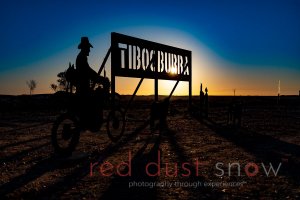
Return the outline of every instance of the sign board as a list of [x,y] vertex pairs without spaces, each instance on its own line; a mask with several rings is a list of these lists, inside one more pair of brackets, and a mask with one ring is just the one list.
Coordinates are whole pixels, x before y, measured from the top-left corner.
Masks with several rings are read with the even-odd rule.
[[[144,78],[154,79],[154,92],[156,102],[158,99],[158,79],[171,80],[177,81],[169,95],[171,97],[179,82],[182,81],[188,81],[189,85],[189,107],[191,107],[192,87],[192,62],[191,57],[192,52],[190,51],[170,46],[133,37],[113,32],[111,35],[111,47],[109,51],[111,54],[111,92],[115,94],[115,79],[117,76],[126,77],[131,77],[140,78],[140,81],[130,101],[131,102],[136,94]],[[112,97],[112,105],[114,105],[114,94]],[[108,53],[105,59],[107,59]],[[100,67],[102,69],[104,65]]]
[[111,33],[111,63],[113,74],[116,76],[131,77],[142,78],[157,79],[174,80],[187,81],[191,81],[191,51],[186,50],[141,39],[132,37],[117,33]]

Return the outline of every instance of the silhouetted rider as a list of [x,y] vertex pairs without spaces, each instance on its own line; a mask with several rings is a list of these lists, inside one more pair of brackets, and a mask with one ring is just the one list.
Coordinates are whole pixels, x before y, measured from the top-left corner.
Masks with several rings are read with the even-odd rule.
[[[81,50],[76,59],[76,68],[78,76],[78,82],[76,92],[78,94],[80,102],[78,106],[79,106],[80,116],[83,128],[84,128],[96,131],[99,129],[102,122],[103,108],[103,99],[105,95],[109,92],[110,83],[108,78],[103,77],[99,75],[90,67],[88,63],[87,56],[89,56],[91,46],[93,48],[88,39],[88,37],[82,37],[81,42],[77,48]],[[102,92],[100,95],[96,92],[92,86],[91,82],[98,83],[102,84],[103,87]]]
[[93,88],[91,88],[91,81],[96,82],[102,84],[105,91],[109,90],[109,79],[98,75],[89,65],[88,63],[87,56],[89,56],[91,46],[93,49],[93,47],[89,42],[88,38],[87,37],[83,37],[81,38],[81,42],[78,46],[78,49],[82,49],[81,50],[76,59],[76,68],[78,72],[79,77],[78,78],[78,86],[76,90],[78,94],[84,95],[88,95],[92,93]]

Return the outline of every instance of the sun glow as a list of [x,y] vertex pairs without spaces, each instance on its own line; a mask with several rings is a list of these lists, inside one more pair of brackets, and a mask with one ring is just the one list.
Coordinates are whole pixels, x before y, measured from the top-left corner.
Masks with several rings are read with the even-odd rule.
[[170,74],[177,74],[177,71],[175,67],[172,67],[170,72],[172,73]]

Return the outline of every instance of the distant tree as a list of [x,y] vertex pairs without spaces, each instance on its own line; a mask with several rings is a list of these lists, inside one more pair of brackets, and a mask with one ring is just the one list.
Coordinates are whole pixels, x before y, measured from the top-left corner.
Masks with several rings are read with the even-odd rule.
[[50,86],[50,87],[55,93],[57,91],[57,87],[59,87],[55,84],[53,82]]
[[32,94],[37,85],[37,82],[34,80],[28,80],[30,81],[26,81],[26,83],[30,90],[30,96]]
[[66,71],[58,73],[57,77],[60,78],[56,81],[58,82],[58,86],[61,92],[62,91],[66,91],[67,89],[67,84],[66,75]]

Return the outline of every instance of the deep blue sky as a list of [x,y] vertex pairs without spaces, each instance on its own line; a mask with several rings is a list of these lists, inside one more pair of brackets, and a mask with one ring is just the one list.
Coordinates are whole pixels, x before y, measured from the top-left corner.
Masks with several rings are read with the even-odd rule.
[[[75,61],[77,51],[76,47],[81,36],[85,35],[95,39],[100,35],[111,32],[121,30],[139,29],[132,35],[147,39],[160,41],[159,35],[152,38],[148,27],[158,27],[154,32],[158,32],[162,29],[177,30],[191,37],[195,46],[203,46],[218,60],[217,64],[227,70],[232,70],[230,75],[224,74],[224,81],[228,79],[228,86],[218,90],[212,80],[207,81],[215,91],[237,88],[255,90],[255,86],[251,87],[250,82],[262,80],[261,74],[271,71],[266,77],[271,76],[272,80],[283,79],[282,83],[287,83],[286,89],[292,92],[300,90],[300,83],[296,77],[300,78],[300,1],[293,0],[271,1],[264,0],[258,1],[223,1],[219,0],[203,1],[87,1],[40,1],[36,0],[22,1],[9,0],[1,3],[0,13],[1,21],[0,41],[1,45],[0,56],[0,80],[1,84],[0,93],[25,93],[26,91],[7,83],[9,77],[22,79],[21,75],[15,76],[19,69],[22,74],[26,69],[36,71],[41,70],[46,73],[47,67],[36,67],[35,63],[41,63],[45,60],[54,64],[61,63],[68,63],[68,58],[64,62],[61,54],[68,54],[66,49],[73,47],[74,52],[70,53]],[[250,71],[252,75],[248,82],[241,83],[241,77],[235,82],[231,80],[236,76],[248,76]],[[42,84],[43,80],[38,80],[41,92],[50,89]],[[201,57],[200,53],[193,51],[193,58]],[[104,52],[108,48],[109,42],[99,50]],[[31,76],[23,76],[23,83]],[[161,38],[168,37],[163,30]],[[214,66],[214,60],[209,64]],[[93,46],[102,46],[97,43]],[[213,79],[211,73],[209,79]],[[47,81],[44,85],[50,85]],[[24,84],[18,86],[24,88]]]

